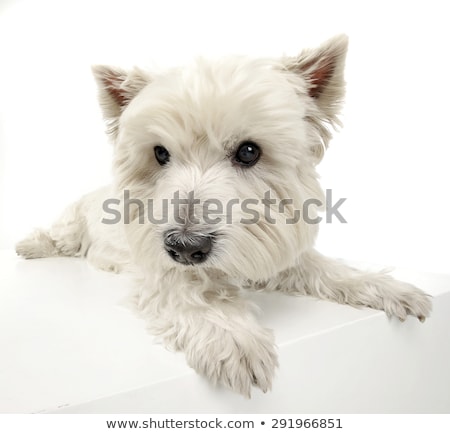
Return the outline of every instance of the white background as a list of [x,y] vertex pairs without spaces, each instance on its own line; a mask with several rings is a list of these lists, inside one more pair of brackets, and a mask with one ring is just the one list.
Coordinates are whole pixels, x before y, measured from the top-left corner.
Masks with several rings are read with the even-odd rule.
[[344,258],[437,271],[450,271],[449,250],[450,239],[449,218],[449,137],[448,133],[450,85],[448,8],[445,1],[408,2],[390,0],[373,2],[337,1],[134,1],[58,1],[0,1],[0,248],[10,248],[33,227],[50,224],[66,205],[84,193],[109,182],[112,150],[105,135],[90,69],[91,64],[108,63],[126,67],[134,65],[163,67],[185,63],[195,55],[212,56],[234,53],[265,56],[294,55],[304,47],[314,46],[337,33],[347,33],[350,38],[346,77],[348,83],[346,103],[343,115],[344,129],[336,135],[320,168],[324,188],[332,188],[334,197],[348,197],[341,210],[349,224],[323,224],[318,244],[323,253]]

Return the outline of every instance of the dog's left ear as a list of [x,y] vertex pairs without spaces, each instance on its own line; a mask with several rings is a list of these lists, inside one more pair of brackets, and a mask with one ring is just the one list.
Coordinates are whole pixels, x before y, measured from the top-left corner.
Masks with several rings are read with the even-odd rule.
[[315,103],[316,110],[308,115],[308,120],[312,123],[319,135],[322,143],[314,146],[313,152],[320,159],[332,135],[326,126],[330,125],[334,127],[341,124],[338,117],[345,91],[344,69],[349,37],[345,35],[339,35],[327,41],[318,48],[305,50],[301,52],[299,56],[285,59],[284,63],[287,70],[299,75],[305,80],[308,94]]
[[151,81],[149,76],[143,71],[137,68],[127,71],[109,66],[97,65],[92,67],[92,70],[98,86],[99,92],[99,101],[107,127],[107,131],[113,140],[117,137],[118,131],[119,119],[123,111],[134,97]]

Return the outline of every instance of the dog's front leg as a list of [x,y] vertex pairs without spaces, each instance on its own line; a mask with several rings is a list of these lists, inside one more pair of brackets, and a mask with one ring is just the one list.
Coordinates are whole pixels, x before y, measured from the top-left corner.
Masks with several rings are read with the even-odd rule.
[[163,338],[165,345],[185,353],[188,364],[200,374],[206,377],[215,384],[222,384],[247,397],[251,396],[251,387],[256,386],[265,392],[270,390],[274,371],[278,364],[272,332],[260,326],[253,315],[251,304],[240,296],[239,290],[225,281],[218,283],[208,279],[187,279],[185,272],[175,278],[166,276],[152,282],[158,287],[147,288],[141,293],[140,306],[147,315],[152,331]]
[[409,314],[415,316],[422,322],[431,312],[431,298],[419,289],[408,283],[397,280],[383,272],[364,272],[350,267],[336,260],[328,258],[311,249],[300,257],[298,266],[281,272],[276,278],[264,283],[268,290],[277,290],[293,294],[299,294],[310,295],[344,304],[348,304],[357,307],[365,306],[385,311],[388,316],[394,316],[404,321]]

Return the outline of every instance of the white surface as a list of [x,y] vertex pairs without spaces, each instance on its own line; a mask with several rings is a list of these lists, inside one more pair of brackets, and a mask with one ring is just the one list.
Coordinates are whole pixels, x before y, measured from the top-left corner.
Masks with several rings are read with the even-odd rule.
[[267,394],[255,391],[250,401],[227,390],[215,389],[186,366],[183,355],[167,352],[146,332],[144,323],[125,307],[123,302],[132,283],[129,276],[114,275],[91,269],[85,261],[72,258],[57,258],[25,261],[15,257],[13,251],[2,251],[0,257],[0,412],[169,413],[311,413],[372,412],[450,412],[450,348],[448,335],[450,330],[450,276],[399,270],[395,275],[420,286],[434,296],[434,312],[424,325],[412,317],[404,323],[387,319],[383,313],[367,309],[361,310],[309,298],[294,298],[278,294],[255,294],[254,298],[262,309],[261,322],[274,329],[280,355],[280,366],[271,392]]

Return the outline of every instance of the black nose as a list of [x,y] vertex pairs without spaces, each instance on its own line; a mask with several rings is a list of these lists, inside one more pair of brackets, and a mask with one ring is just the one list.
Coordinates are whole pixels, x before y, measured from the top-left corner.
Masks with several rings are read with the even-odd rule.
[[211,250],[212,244],[212,237],[210,236],[184,234],[172,231],[169,231],[164,234],[164,241],[165,249],[173,260],[182,264],[190,265],[202,263],[206,260]]

